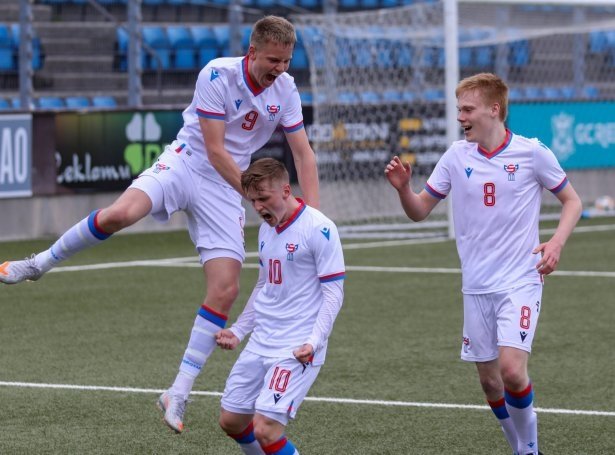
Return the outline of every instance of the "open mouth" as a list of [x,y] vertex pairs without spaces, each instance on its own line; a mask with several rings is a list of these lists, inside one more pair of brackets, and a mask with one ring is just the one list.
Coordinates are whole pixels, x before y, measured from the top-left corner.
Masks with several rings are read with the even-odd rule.
[[271,74],[267,74],[265,78],[267,82],[267,83],[272,84],[278,76]]
[[262,213],[261,216],[265,222],[269,223],[273,222],[273,218],[271,214],[267,213]]

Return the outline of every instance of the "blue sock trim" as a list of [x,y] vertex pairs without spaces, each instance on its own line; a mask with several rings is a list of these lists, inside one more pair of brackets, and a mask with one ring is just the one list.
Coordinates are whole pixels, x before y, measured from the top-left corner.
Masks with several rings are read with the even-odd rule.
[[531,405],[533,401],[534,394],[533,389],[530,384],[526,390],[520,393],[514,393],[509,391],[505,389],[505,400],[507,404],[511,406],[519,409],[523,409]]
[[88,227],[93,236],[100,240],[105,240],[111,236],[111,234],[106,233],[100,229],[97,225],[96,220],[96,216],[100,210],[95,210],[89,214],[87,222],[88,222]]
[[213,310],[209,309],[203,305],[198,311],[197,314],[207,320],[221,328],[225,327],[227,319],[224,315],[214,313]]

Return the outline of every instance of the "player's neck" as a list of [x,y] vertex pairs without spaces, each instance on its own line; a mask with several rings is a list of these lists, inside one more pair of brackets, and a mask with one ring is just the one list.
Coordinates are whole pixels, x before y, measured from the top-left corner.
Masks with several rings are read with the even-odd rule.
[[291,195],[286,201],[286,210],[284,216],[279,224],[280,227],[285,224],[289,220],[295,216],[297,211],[301,205],[301,204],[295,197]]
[[500,147],[505,141],[507,137],[507,131],[504,123],[498,123],[491,131],[488,137],[484,138],[484,140],[480,141],[479,144],[482,148],[489,152],[493,151]]

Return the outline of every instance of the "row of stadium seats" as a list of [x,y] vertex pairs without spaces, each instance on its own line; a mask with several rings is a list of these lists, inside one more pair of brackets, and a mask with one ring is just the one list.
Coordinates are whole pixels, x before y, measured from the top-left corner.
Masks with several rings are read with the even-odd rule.
[[[76,109],[92,107],[105,108],[113,108],[118,106],[116,99],[112,96],[94,96],[90,98],[85,96],[54,97],[50,96],[42,96],[34,100],[35,108],[42,109]],[[0,97],[0,110],[20,109],[21,105],[19,97],[14,97],[9,100]]]
[[[142,30],[143,41],[157,52],[158,59],[144,52],[142,58],[142,68],[146,70],[157,69],[159,64],[163,70],[176,69],[185,69],[189,70],[201,68],[213,58],[230,55],[230,30],[228,24],[214,25],[184,26],[180,25],[158,26],[145,26]],[[380,39],[346,38],[337,38],[336,45],[335,63],[338,68],[390,68],[395,67],[408,68],[415,64],[425,68],[444,68],[444,50],[440,47],[416,49],[400,41]],[[308,69],[308,59],[303,38],[314,48],[315,66],[320,69],[326,66],[324,40],[321,32],[308,29],[298,35],[298,42],[295,48],[291,65],[292,70]],[[495,64],[496,46],[461,47],[459,55],[461,68],[490,68]],[[513,67],[522,67],[530,63],[530,49],[527,39],[508,44],[508,64]],[[127,71],[128,34],[124,29],[117,29],[117,48],[116,70]],[[241,29],[243,51],[247,51],[251,28],[249,24]],[[468,40],[480,38],[472,35]]]
[[[348,10],[372,9],[396,7],[418,3],[432,3],[437,0],[338,0],[338,8]],[[322,9],[324,0],[245,0],[241,3],[245,6],[260,9],[271,9],[277,7],[315,9]],[[164,5],[181,6],[186,5],[227,7],[231,4],[230,0],[142,0],[142,5],[147,6],[157,6]],[[53,5],[71,4],[84,5],[88,3],[88,0],[42,0],[42,3]],[[115,5],[123,5],[127,4],[127,0],[97,0],[102,6]]]
[[[155,50],[160,61],[146,52],[142,52],[142,66],[143,70],[157,69],[159,65],[164,69],[184,69],[188,70],[201,68],[211,60],[218,57],[231,55],[230,48],[230,30],[227,24],[208,26],[204,25],[194,26],[171,25],[166,27],[158,26],[145,26],[142,30],[143,42]],[[116,68],[121,71],[127,71],[127,58],[129,38],[128,33],[122,29],[118,29],[116,33],[117,39],[116,47],[117,51]],[[308,69],[307,53],[300,39],[294,50],[292,65],[294,69]],[[242,26],[242,44],[243,52],[247,51],[251,29],[251,25]]]
[[539,100],[560,101],[580,99],[598,99],[600,96],[600,91],[596,86],[587,85],[578,90],[571,86],[546,86],[542,87],[536,86],[529,86],[521,88],[511,88],[509,94],[509,98],[514,101],[531,100]]
[[[18,60],[20,40],[20,25],[15,23],[13,24],[4,24],[0,23],[0,71],[5,72],[18,71]],[[44,57],[41,47],[40,39],[35,36],[32,42],[32,66],[34,70],[42,69]]]
[[597,54],[608,52],[615,53],[615,30],[611,30],[609,31],[594,31],[589,34],[589,52]]
[[[386,90],[381,93],[370,91],[341,91],[337,93],[336,102],[343,104],[371,104],[394,103],[403,103],[420,101],[435,102],[443,102],[445,98],[444,90],[437,88],[431,88],[420,92],[401,90]],[[598,99],[600,95],[599,88],[592,86],[586,86],[577,91],[574,87],[566,86],[561,87],[555,86],[539,87],[535,85],[521,88],[510,88],[510,101],[561,101],[581,99]],[[325,103],[330,101],[324,92],[315,96],[310,92],[306,91],[300,93],[303,104]]]

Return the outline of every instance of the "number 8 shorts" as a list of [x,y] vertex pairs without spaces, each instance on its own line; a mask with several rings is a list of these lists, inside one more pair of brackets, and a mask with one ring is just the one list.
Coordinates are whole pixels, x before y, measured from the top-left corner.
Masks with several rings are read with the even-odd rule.
[[530,353],[532,344],[538,322],[542,297],[542,284],[527,284],[508,290],[485,294],[464,294],[463,298],[464,306],[464,317],[461,359],[466,361],[481,362],[489,361],[498,358],[498,347],[502,346],[513,347]]

